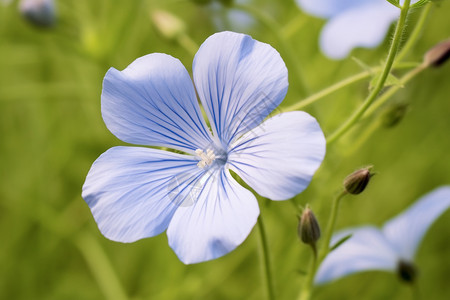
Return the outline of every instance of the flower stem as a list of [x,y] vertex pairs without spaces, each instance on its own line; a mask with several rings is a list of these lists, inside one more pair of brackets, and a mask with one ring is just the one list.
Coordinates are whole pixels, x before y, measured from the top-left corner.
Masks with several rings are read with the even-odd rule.
[[425,64],[421,64],[406,74],[400,79],[400,83],[397,85],[391,87],[380,97],[378,99],[370,108],[365,111],[362,118],[365,118],[371,115],[379,108],[389,100],[389,98],[395,94],[399,89],[416,76],[426,69],[426,65]]
[[323,260],[329,252],[330,248],[330,243],[331,239],[335,226],[339,209],[340,201],[347,193],[343,190],[334,200],[332,205],[331,214],[328,223],[323,242],[321,242],[321,248],[317,260],[315,257],[310,266],[310,269],[307,275],[305,282],[298,299],[301,300],[308,300],[310,299],[313,287],[313,282],[318,266]]
[[345,133],[355,124],[358,122],[365,112],[373,102],[376,98],[384,86],[392,67],[400,44],[406,21],[409,10],[411,0],[405,0],[401,10],[400,16],[397,23],[392,43],[391,44],[384,68],[375,86],[368,96],[364,102],[350,117],[345,123],[332,134],[327,138],[327,144],[330,144],[338,139]]
[[[373,67],[372,69],[366,70],[342,80],[320,91],[315,93],[308,97],[286,108],[282,108],[282,111],[285,112],[299,110],[331,94],[352,84],[360,81],[369,77],[373,74],[381,70],[381,67]],[[397,69],[401,69],[410,68],[417,65],[417,63],[397,63],[393,68]]]
[[262,256],[261,264],[261,269],[264,273],[265,280],[267,292],[267,296],[269,300],[274,300],[275,298],[273,281],[272,277],[272,273],[269,254],[268,245],[267,241],[265,228],[263,222],[261,214],[257,220],[261,243],[260,241]]
[[105,296],[105,298],[115,300],[127,300],[128,298],[119,280],[103,250],[97,241],[88,233],[82,233],[77,237],[75,242],[85,259],[99,285]]
[[184,33],[180,35],[179,35],[176,40],[179,45],[183,48],[190,54],[193,56],[195,56],[196,52],[198,51],[199,47],[196,43],[196,42],[192,40],[192,38],[188,35]]
[[407,41],[397,56],[397,61],[401,61],[408,53],[413,47],[416,43],[420,35],[425,24],[425,22],[431,10],[432,3],[428,3],[423,10],[418,21],[417,22],[413,31],[410,35]]
[[295,74],[296,79],[298,80],[295,85],[301,95],[309,95],[309,89],[306,83],[305,78],[299,66],[299,64],[293,52],[288,43],[281,32],[280,26],[274,20],[264,13],[257,9],[251,6],[246,5],[234,4],[234,8],[241,10],[250,14],[268,29],[272,32],[274,37],[277,38],[279,45],[283,50],[284,55],[286,55]]

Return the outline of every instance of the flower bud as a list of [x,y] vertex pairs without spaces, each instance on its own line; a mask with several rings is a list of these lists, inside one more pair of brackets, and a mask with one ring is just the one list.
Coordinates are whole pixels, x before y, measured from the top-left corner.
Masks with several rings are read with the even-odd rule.
[[315,244],[320,237],[321,233],[319,224],[314,214],[311,209],[307,206],[304,210],[301,216],[297,230],[298,230],[298,235],[303,243],[312,245],[314,247]]
[[417,270],[415,266],[411,262],[407,262],[402,260],[400,260],[397,265],[397,273],[401,280],[408,283],[412,283],[414,282],[416,277],[417,277]]
[[156,28],[161,35],[170,40],[174,40],[178,37],[185,32],[185,25],[182,20],[170,13],[166,11],[160,10],[156,10],[151,13],[151,19]]
[[54,24],[56,20],[55,7],[53,0],[22,0],[19,5],[20,11],[25,18],[29,21],[35,25],[46,27],[50,27]]
[[446,40],[446,41],[441,42],[436,45],[428,51],[426,53],[424,56],[424,64],[427,66],[438,67],[445,63],[450,57],[450,40]]
[[370,173],[370,168],[371,170],[372,166],[370,166],[358,170],[347,176],[344,180],[343,184],[346,192],[350,194],[356,195],[359,194],[364,191],[371,178],[374,175]]
[[383,112],[382,119],[383,125],[386,127],[392,127],[398,124],[403,118],[407,112],[408,110],[408,104],[406,103],[396,103],[391,105]]

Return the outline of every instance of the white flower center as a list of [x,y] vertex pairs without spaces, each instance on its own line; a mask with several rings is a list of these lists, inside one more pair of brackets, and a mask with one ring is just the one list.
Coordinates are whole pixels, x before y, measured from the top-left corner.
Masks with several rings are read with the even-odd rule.
[[216,156],[213,150],[211,149],[207,149],[205,153],[202,149],[198,149],[196,150],[195,151],[196,155],[200,158],[200,160],[197,164],[198,167],[202,169],[203,169],[207,166],[209,166],[213,163],[216,158]]

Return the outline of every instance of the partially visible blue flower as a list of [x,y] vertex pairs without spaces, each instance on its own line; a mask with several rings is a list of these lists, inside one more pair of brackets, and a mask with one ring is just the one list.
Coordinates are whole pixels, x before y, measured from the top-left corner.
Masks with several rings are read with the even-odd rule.
[[[330,58],[335,59],[342,59],[349,55],[352,49],[358,47],[372,48],[377,46],[383,41],[390,26],[399,16],[400,10],[385,0],[295,0],[301,9],[307,13],[322,18],[329,19],[322,31],[320,37],[320,47],[323,53]],[[412,0],[412,4],[419,0]]]
[[450,186],[443,186],[432,191],[424,196],[402,213],[384,224],[381,230],[372,226],[367,226],[343,230],[333,236],[330,246],[347,236],[351,234],[350,238],[327,256],[321,265],[315,278],[315,284],[323,284],[351,274],[364,271],[379,270],[399,273],[403,279],[412,281],[414,265],[413,261],[419,245],[427,231],[437,218],[450,207]]
[[[106,151],[95,161],[88,174],[81,194],[89,206],[101,232],[109,239],[122,242],[131,242],[160,234],[167,229],[169,244],[183,263],[196,263],[217,258],[233,250],[244,241],[257,221],[259,210],[255,196],[236,182],[228,170],[232,170],[260,195],[275,200],[289,199],[304,190],[324,158],[325,150],[324,135],[315,119],[303,111],[278,114],[262,122],[282,101],[288,89],[287,70],[278,52],[269,45],[257,41],[246,35],[229,32],[213,34],[202,44],[193,61],[193,85],[188,73],[180,61],[168,55],[156,53],[139,58],[122,71],[111,68],[104,77],[101,103],[102,115],[108,129],[120,139],[128,143],[171,148],[186,153],[182,154],[146,147],[114,147]],[[208,118],[212,133],[203,118],[196,95],[196,90]]]
[[24,17],[32,23],[39,26],[51,26],[55,24],[56,18],[55,9],[55,5],[53,0],[20,0],[19,8]]

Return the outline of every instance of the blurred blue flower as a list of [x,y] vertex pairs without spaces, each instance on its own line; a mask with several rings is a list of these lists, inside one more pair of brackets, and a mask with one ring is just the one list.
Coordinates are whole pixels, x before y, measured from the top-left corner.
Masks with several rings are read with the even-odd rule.
[[55,9],[55,5],[53,0],[21,0],[19,6],[20,11],[26,19],[35,25],[48,27],[54,25],[56,18]]
[[[320,37],[320,47],[323,53],[330,58],[335,59],[341,59],[347,57],[353,48],[360,47],[370,48],[375,47],[383,41],[390,26],[398,17],[400,13],[400,9],[392,5],[386,0],[295,0],[301,9],[307,13],[322,18],[329,19],[322,31]],[[412,4],[419,0],[413,0]]]
[[423,197],[401,214],[385,223],[381,230],[372,226],[367,226],[343,230],[333,236],[330,247],[343,238],[351,234],[350,238],[327,256],[321,265],[315,278],[315,284],[323,284],[353,273],[372,270],[380,270],[399,273],[403,279],[410,281],[414,278],[414,267],[413,260],[419,245],[427,231],[436,219],[450,207],[450,186],[444,186],[434,190]]
[[[306,188],[325,155],[325,138],[316,120],[305,112],[291,112],[278,114],[261,123],[282,101],[288,89],[287,70],[278,52],[269,45],[257,41],[246,35],[229,32],[213,34],[201,46],[193,61],[193,85],[188,73],[180,61],[168,55],[156,53],[139,58],[122,71],[111,68],[104,77],[101,104],[103,118],[109,130],[121,140],[134,144],[165,147],[184,152],[183,154],[145,147],[113,147],[101,155],[94,163],[87,176],[82,193],[103,235],[115,241],[130,242],[160,234],[167,229],[169,244],[183,263],[195,263],[214,259],[231,251],[244,241],[257,221],[259,209],[255,196],[237,183],[230,173],[230,168],[260,195],[277,201],[291,198]],[[196,96],[196,90],[208,119],[213,135],[203,118]]]

